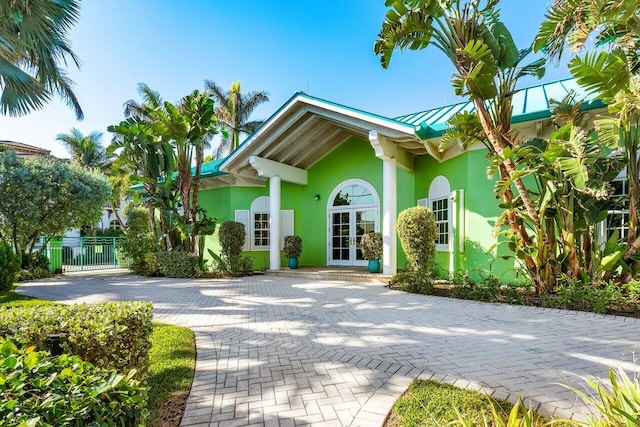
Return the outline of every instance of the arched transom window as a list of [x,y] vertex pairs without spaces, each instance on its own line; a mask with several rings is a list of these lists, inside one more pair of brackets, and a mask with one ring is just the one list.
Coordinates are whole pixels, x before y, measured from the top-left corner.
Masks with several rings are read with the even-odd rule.
[[349,206],[372,205],[376,204],[375,198],[370,189],[360,184],[351,184],[343,187],[334,198],[333,202],[333,206]]

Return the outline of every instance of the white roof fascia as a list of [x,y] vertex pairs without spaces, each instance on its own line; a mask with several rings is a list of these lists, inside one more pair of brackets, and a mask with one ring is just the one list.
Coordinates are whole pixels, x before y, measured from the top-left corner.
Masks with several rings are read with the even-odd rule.
[[[324,114],[321,111],[328,111],[357,120],[370,123],[379,128],[389,129],[399,133],[419,140],[414,131],[414,127],[408,124],[396,123],[389,119],[378,118],[364,113],[309,97],[304,94],[297,94],[288,105],[268,120],[271,123],[266,123],[263,127],[249,137],[236,152],[231,155],[219,168],[221,171],[230,172],[225,168],[239,156],[240,156],[251,146],[253,141],[266,133],[273,123],[293,109],[301,103],[315,107],[307,110],[322,116],[340,120],[340,117]],[[387,135],[392,137],[395,135]]]

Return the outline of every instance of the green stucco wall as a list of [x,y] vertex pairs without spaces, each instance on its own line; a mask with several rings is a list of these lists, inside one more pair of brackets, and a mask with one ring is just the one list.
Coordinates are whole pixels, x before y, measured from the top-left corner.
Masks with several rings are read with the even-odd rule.
[[[415,176],[416,182],[416,194],[418,199],[428,197],[429,186],[435,177],[442,175],[448,179],[452,191],[464,189],[464,211],[460,215],[464,221],[458,223],[458,232],[463,233],[464,247],[453,262],[457,270],[467,271],[475,280],[484,272],[490,271],[506,282],[515,278],[513,261],[498,258],[509,253],[505,245],[501,245],[486,253],[495,243],[493,231],[497,219],[501,212],[493,195],[494,181],[488,179],[486,175],[487,163],[485,150],[472,150],[441,163],[427,156],[416,158]],[[452,262],[450,252],[438,252],[436,258],[440,271],[446,274]]]
[[[428,156],[422,156],[415,159],[413,172],[398,168],[397,175],[397,212],[416,205],[418,199],[427,198],[430,185],[435,177],[442,175],[448,179],[452,191],[464,189],[464,209],[460,208],[457,231],[464,235],[464,250],[459,253],[437,252],[436,260],[443,275],[448,274],[450,265],[466,271],[477,279],[483,271],[491,271],[505,281],[514,280],[513,261],[506,261],[497,258],[509,251],[501,244],[487,255],[486,251],[494,244],[493,228],[500,213],[493,195],[493,182],[486,178],[487,161],[483,149],[465,153],[441,163]],[[303,252],[299,260],[301,266],[327,266],[328,199],[338,185],[349,179],[361,179],[371,184],[377,192],[382,209],[382,161],[376,157],[369,141],[352,136],[323,158],[308,170],[308,184],[304,186],[282,182],[282,210],[294,210],[294,232],[303,238]],[[235,209],[249,210],[254,199],[260,196],[269,196],[268,182],[264,187],[227,187],[202,191],[200,197],[203,207],[220,222],[235,219]],[[252,257],[256,270],[267,269],[269,265],[269,253],[265,251],[250,251],[243,254]],[[207,247],[219,254],[220,248],[215,235],[207,239]],[[406,266],[406,258],[398,241],[398,268]],[[282,254],[281,262],[284,267],[287,261]]]

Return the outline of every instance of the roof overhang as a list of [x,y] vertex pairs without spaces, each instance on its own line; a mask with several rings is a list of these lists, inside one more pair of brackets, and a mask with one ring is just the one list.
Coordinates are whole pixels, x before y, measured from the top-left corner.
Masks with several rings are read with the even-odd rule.
[[[427,153],[425,146],[415,133],[415,126],[323,100],[298,92],[273,115],[235,151],[220,165],[220,171],[236,176],[251,178],[267,178],[276,174],[286,181],[300,183],[306,182],[306,174],[302,173],[319,161],[350,137],[355,136],[370,141],[372,134],[384,139],[385,143],[394,145],[398,157],[403,159]],[[405,160],[400,164],[409,164]]]

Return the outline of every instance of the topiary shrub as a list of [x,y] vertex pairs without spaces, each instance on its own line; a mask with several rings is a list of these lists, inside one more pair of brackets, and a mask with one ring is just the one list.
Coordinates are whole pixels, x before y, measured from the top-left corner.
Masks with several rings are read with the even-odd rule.
[[222,250],[222,256],[230,258],[240,256],[246,237],[246,233],[244,224],[238,222],[228,221],[224,221],[220,227],[219,232],[219,239]]
[[253,268],[253,264],[250,258],[240,256],[243,248],[246,237],[245,225],[239,222],[227,221],[222,223],[219,229],[219,239],[221,246],[221,256],[216,261],[218,265],[217,267],[225,273],[230,275],[247,274],[251,272]]
[[47,353],[34,351],[31,346],[22,352],[13,342],[0,338],[0,377],[2,381],[0,388],[0,417],[3,421],[2,425],[13,426],[60,426],[64,425],[89,426],[125,426],[143,425],[147,414],[146,403],[146,390],[134,376],[132,372],[127,375],[120,375],[113,371],[98,368],[76,356],[65,355],[54,357]]
[[177,278],[193,278],[200,277],[203,273],[198,256],[182,250],[173,250],[171,251],[161,251],[156,254],[158,265],[158,270],[160,274],[166,277]]
[[115,303],[81,304],[58,306],[14,307],[0,309],[0,336],[28,346],[33,345],[39,350],[51,351],[50,335],[61,335],[60,344],[65,354],[75,354],[101,368],[114,369],[120,372],[127,372],[133,369],[137,370],[142,377],[146,374],[152,327],[151,303],[135,302],[119,302]]
[[302,250],[302,240],[300,236],[294,235],[284,236],[284,253],[287,258],[297,258],[301,256]]
[[417,206],[405,210],[398,215],[397,226],[398,234],[403,250],[407,257],[409,266],[413,271],[422,270],[432,271],[433,267],[435,255],[435,242],[437,234],[437,229],[435,220],[435,216],[431,210],[421,206]]
[[363,235],[360,242],[360,246],[362,253],[364,259],[369,260],[374,260],[382,258],[383,246],[383,242],[381,233],[377,232],[371,232]]
[[157,275],[159,266],[156,258],[156,254],[158,247],[151,230],[149,213],[148,209],[130,203],[125,210],[125,215],[127,219],[127,228],[125,238],[121,248],[124,254],[131,259],[131,269],[137,274],[148,276],[152,276]]
[[17,272],[20,272],[21,261],[20,256],[15,254],[11,245],[2,239],[0,239],[0,293],[10,289],[14,283],[17,277]]

